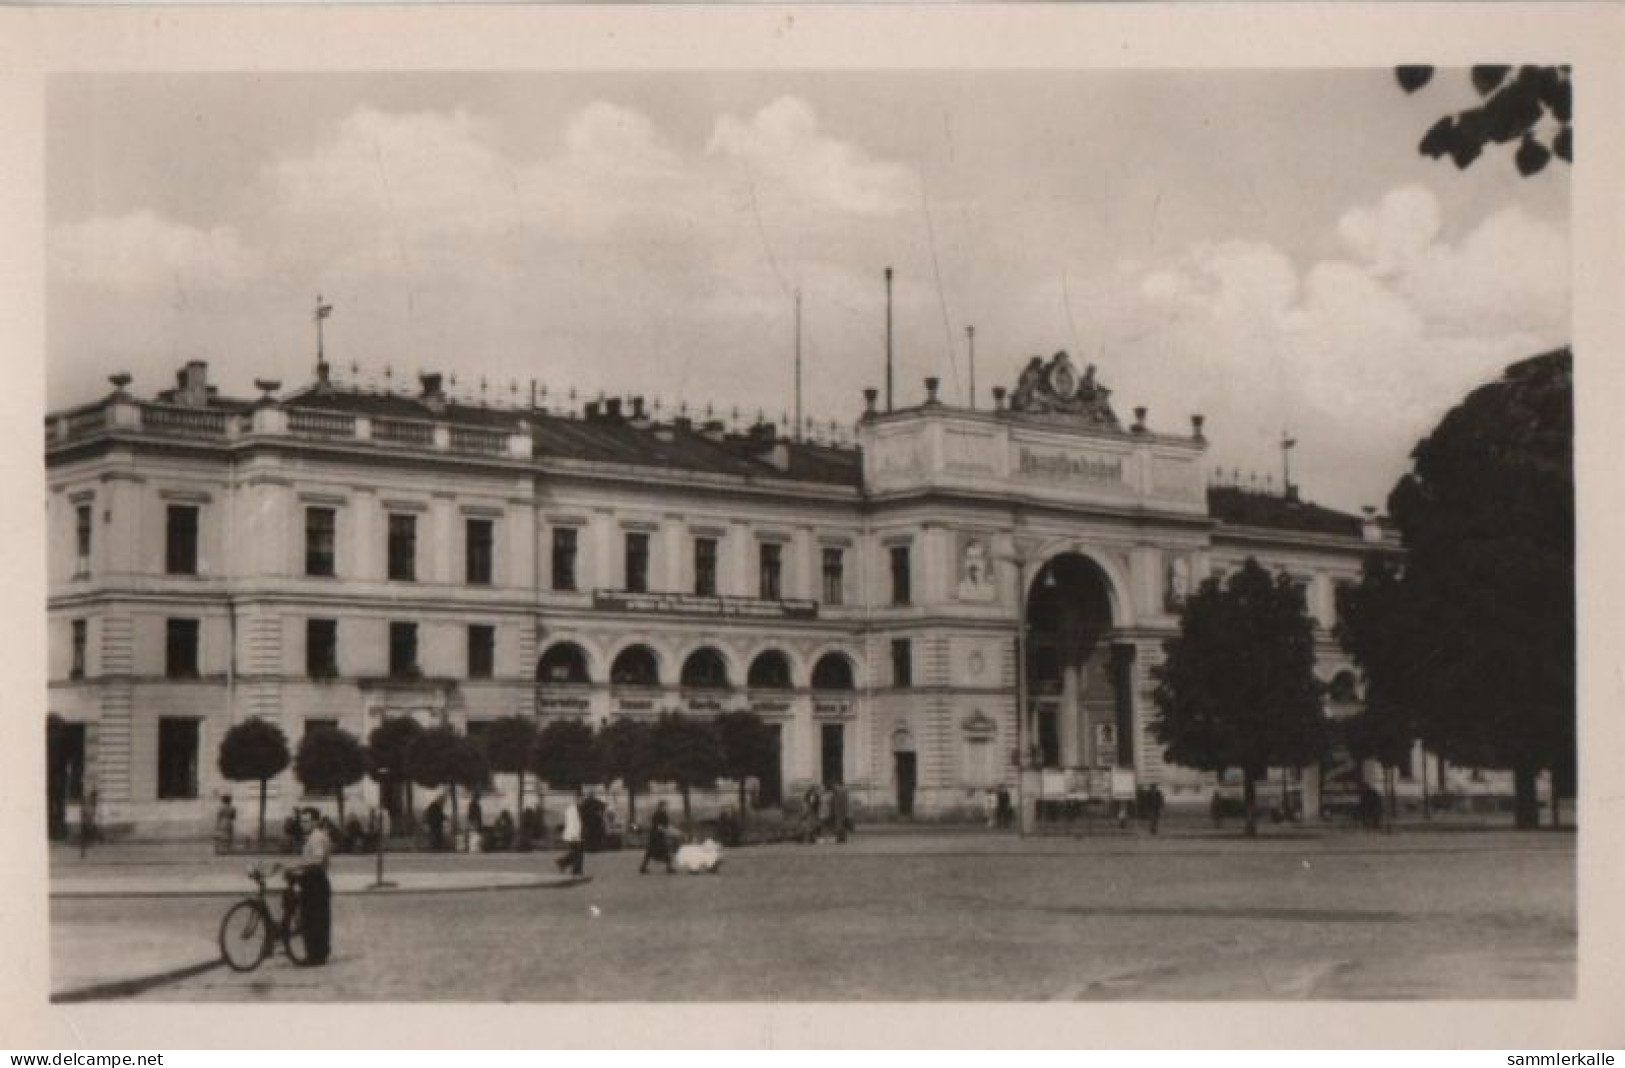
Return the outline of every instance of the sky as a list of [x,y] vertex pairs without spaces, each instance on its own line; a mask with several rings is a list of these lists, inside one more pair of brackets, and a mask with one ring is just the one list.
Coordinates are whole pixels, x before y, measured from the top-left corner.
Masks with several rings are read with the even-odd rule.
[[925,376],[940,376],[948,403],[968,404],[967,325],[975,325],[977,406],[989,408],[991,386],[1011,386],[1029,357],[1067,350],[1111,389],[1120,418],[1143,405],[1154,431],[1188,434],[1190,414],[1203,413],[1214,467],[1280,483],[1282,434],[1293,436],[1292,476],[1306,497],[1337,508],[1382,507],[1415,444],[1464,393],[1514,361],[1570,340],[1570,192],[1566,164],[1520,179],[1508,154],[1492,150],[1466,171],[1420,156],[1414,146],[1434,119],[1473,100],[1465,72],[1447,71],[1409,97],[1386,69],[1299,71],[953,71],[636,73],[53,75],[47,95],[47,401],[54,410],[104,396],[108,373],[130,371],[141,395],[170,386],[181,363],[202,358],[226,393],[253,397],[255,378],[302,386],[314,374],[316,294],[333,306],[324,343],[338,374],[404,389],[425,369],[455,375],[461,393],[486,378],[493,402],[545,386],[550,396],[645,395],[663,406],[779,417],[794,406],[795,292],[801,292],[805,411],[849,427],[885,374],[885,267],[893,267],[897,405],[919,403]]

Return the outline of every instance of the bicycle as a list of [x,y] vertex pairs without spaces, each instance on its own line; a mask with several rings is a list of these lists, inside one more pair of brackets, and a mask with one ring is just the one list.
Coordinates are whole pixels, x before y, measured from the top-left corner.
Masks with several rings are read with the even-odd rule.
[[[308,950],[304,941],[300,895],[294,873],[272,863],[268,868],[250,867],[247,874],[257,886],[257,894],[238,902],[229,909],[222,921],[219,932],[219,944],[223,960],[236,972],[250,972],[274,954],[276,941],[280,940],[290,960],[301,965],[308,961]],[[281,871],[285,884],[281,896],[281,917],[274,915],[268,898],[267,878]]]

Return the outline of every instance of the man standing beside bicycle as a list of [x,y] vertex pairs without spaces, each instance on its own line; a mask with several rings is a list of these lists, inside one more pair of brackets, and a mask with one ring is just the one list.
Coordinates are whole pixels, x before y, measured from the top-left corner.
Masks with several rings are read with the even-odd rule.
[[302,864],[296,869],[300,881],[302,925],[309,966],[325,964],[330,952],[331,928],[331,889],[327,869],[333,846],[326,820],[319,817],[312,808],[304,813],[305,837],[302,852]]

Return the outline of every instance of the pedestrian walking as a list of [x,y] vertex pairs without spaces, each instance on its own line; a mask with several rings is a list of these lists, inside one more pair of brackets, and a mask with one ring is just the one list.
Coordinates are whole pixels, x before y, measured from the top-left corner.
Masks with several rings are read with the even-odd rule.
[[1152,784],[1147,792],[1145,800],[1147,818],[1151,835],[1157,836],[1160,822],[1164,806],[1165,798],[1158,784]]
[[446,817],[442,801],[438,797],[425,808],[424,819],[429,831],[429,845],[431,850],[437,851],[442,849],[444,845],[444,828]]
[[327,820],[318,818],[314,809],[307,809],[304,817],[305,835],[301,854],[302,864],[295,870],[301,896],[301,913],[308,965],[317,966],[324,964],[331,953],[331,888],[327,869],[332,850],[332,829]]
[[830,821],[838,843],[842,843],[846,841],[850,826],[847,794],[843,783],[837,783],[831,786],[829,804]]
[[236,817],[236,810],[233,804],[232,796],[228,793],[223,795],[216,817],[216,842],[218,851],[230,853],[234,846],[234,828]]
[[810,844],[816,843],[821,825],[820,818],[822,803],[822,796],[819,788],[816,784],[809,787],[804,796],[804,819],[806,823],[806,841]]
[[555,862],[561,871],[568,870],[572,875],[583,875],[585,847],[583,832],[583,824],[580,799],[574,799],[565,808],[565,817],[563,839],[567,852]]
[[999,812],[998,799],[996,793],[991,787],[984,791],[982,802],[986,825],[990,830],[998,827]]
[[640,867],[640,873],[647,874],[649,864],[651,860],[665,862],[667,873],[675,873],[670,828],[671,822],[666,801],[660,800],[651,816],[645,852]]
[[1008,829],[1013,823],[1013,809],[1011,793],[1006,785],[1001,783],[998,788],[996,796],[997,814],[997,826],[1003,829]]

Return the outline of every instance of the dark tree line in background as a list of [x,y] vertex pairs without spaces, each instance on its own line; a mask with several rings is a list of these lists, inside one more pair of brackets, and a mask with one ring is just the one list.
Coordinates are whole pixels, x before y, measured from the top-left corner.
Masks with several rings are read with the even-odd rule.
[[[584,720],[554,720],[539,729],[534,718],[516,715],[493,720],[478,738],[463,734],[446,724],[426,729],[408,717],[390,718],[372,731],[365,746],[352,734],[332,726],[319,726],[305,734],[292,761],[297,779],[310,793],[337,797],[341,823],[344,817],[344,790],[369,773],[387,793],[404,798],[410,812],[409,784],[450,793],[453,834],[458,829],[459,792],[484,789],[493,772],[519,776],[517,807],[524,809],[527,772],[560,792],[619,780],[627,792],[628,822],[636,821],[636,797],[654,782],[672,782],[682,794],[685,821],[692,820],[691,791],[713,788],[723,776],[738,781],[740,814],[746,811],[745,779],[771,776],[779,758],[775,732],[753,712],[730,712],[706,721],[670,711],[653,720],[616,719],[597,731]],[[258,782],[260,789],[260,837],[263,841],[266,784],[290,766],[289,747],[281,727],[255,716],[233,726],[222,739],[219,762],[222,773],[230,781]]]

